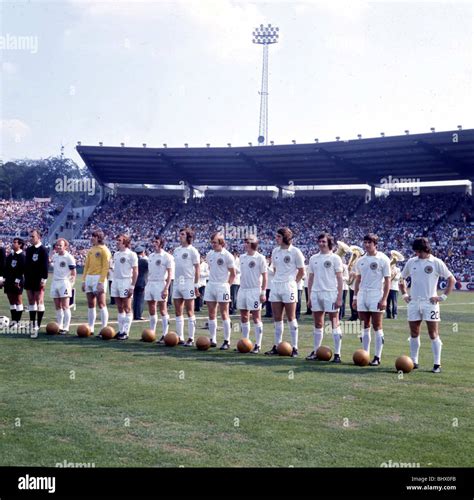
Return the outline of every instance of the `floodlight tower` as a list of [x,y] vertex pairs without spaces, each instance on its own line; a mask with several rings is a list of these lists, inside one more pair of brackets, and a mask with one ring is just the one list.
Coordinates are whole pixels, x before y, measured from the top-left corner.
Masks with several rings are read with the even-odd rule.
[[258,26],[253,33],[253,43],[263,45],[263,56],[262,81],[260,95],[260,109],[259,128],[258,145],[267,145],[268,137],[268,46],[278,42],[279,34],[279,27],[273,27],[269,23],[265,28],[262,23],[259,28]]

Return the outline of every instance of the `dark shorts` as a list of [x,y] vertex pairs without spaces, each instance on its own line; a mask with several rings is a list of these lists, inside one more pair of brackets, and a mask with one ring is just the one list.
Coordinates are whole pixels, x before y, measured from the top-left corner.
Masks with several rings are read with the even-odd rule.
[[25,279],[24,288],[27,290],[31,291],[36,292],[41,290],[41,280],[42,279],[38,280]]
[[21,295],[23,292],[23,285],[24,284],[20,283],[20,288],[16,287],[13,283],[9,282],[5,282],[4,285],[4,293],[6,294],[17,295]]

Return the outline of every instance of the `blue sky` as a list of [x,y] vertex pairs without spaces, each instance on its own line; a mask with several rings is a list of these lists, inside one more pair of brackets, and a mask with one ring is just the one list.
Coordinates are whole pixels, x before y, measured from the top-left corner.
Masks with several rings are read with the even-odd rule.
[[[414,133],[455,129],[459,123],[465,128],[474,128],[473,66],[473,3],[460,1],[438,2],[279,1],[182,0],[145,2],[67,0],[61,1],[1,2],[1,156],[4,161],[24,157],[37,158],[57,154],[63,142],[66,155],[83,164],[74,149],[76,143],[114,145],[140,146],[144,142],[151,146],[204,146],[208,142],[215,146],[255,144],[258,134],[259,96],[262,48],[252,43],[252,32],[256,25],[271,23],[280,27],[280,42],[270,47],[269,112],[269,138],[279,144],[312,142],[317,137],[320,141],[356,138],[358,133],[365,137],[402,134],[406,128]],[[12,48],[12,39],[31,36],[31,44],[18,51]]]

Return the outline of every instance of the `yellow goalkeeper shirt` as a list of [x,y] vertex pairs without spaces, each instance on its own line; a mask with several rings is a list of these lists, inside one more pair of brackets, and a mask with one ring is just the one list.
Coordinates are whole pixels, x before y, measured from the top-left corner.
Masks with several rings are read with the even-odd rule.
[[85,281],[87,275],[100,275],[99,283],[104,283],[107,277],[109,269],[109,262],[111,258],[111,253],[108,248],[104,245],[96,245],[91,248],[87,254],[84,267],[83,276],[83,281]]

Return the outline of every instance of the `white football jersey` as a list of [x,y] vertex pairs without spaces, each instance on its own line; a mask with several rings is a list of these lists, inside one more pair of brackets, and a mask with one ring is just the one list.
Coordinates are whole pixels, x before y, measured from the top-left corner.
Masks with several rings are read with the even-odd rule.
[[229,269],[235,267],[235,263],[233,255],[227,250],[224,248],[219,252],[213,250],[209,251],[206,258],[209,268],[209,283],[213,283],[220,284],[224,283],[228,281],[229,273]]
[[349,276],[348,265],[344,263],[343,264],[343,290],[349,290],[348,282],[349,280]]
[[174,279],[178,280],[182,279],[195,281],[195,265],[200,263],[200,255],[197,249],[191,245],[186,246],[180,246],[175,249],[173,253],[175,268],[175,272]]
[[314,278],[312,287],[312,291],[337,291],[337,284],[336,273],[344,271],[341,258],[336,254],[331,252],[326,254],[319,253],[312,256],[309,262],[309,274],[313,274]]
[[437,295],[437,286],[439,277],[447,279],[453,275],[449,270],[444,262],[438,258],[431,255],[424,260],[417,257],[410,258],[407,262],[400,276],[405,279],[409,276],[411,277],[411,282],[410,297],[415,298],[428,299]]
[[148,274],[148,281],[165,281],[167,277],[167,269],[171,274],[173,256],[167,252],[166,253],[162,248],[159,253],[155,252],[151,253],[148,258],[149,261],[148,266],[149,273]]
[[52,258],[53,270],[53,280],[63,280],[69,278],[72,269],[75,269],[76,265],[76,262],[73,256],[66,250],[63,256],[59,255],[58,253],[54,253]]
[[267,265],[265,257],[257,251],[252,256],[247,253],[241,255],[240,258],[241,281],[240,286],[243,289],[247,289],[260,288],[262,280],[262,273],[267,272]]
[[123,251],[118,251],[114,253],[113,262],[114,260],[113,278],[114,280],[119,279],[132,278],[132,268],[138,266],[138,257],[136,253],[132,251],[128,248]]
[[296,247],[290,245],[288,249],[283,249],[280,247],[276,247],[272,252],[272,261],[275,271],[273,279],[273,283],[284,282],[294,282],[299,268],[304,268],[304,257],[301,251]]
[[366,254],[357,261],[355,267],[355,271],[356,275],[361,275],[361,280],[359,290],[372,290],[383,291],[384,277],[391,277],[390,260],[384,253],[377,251],[375,256],[370,256]]

